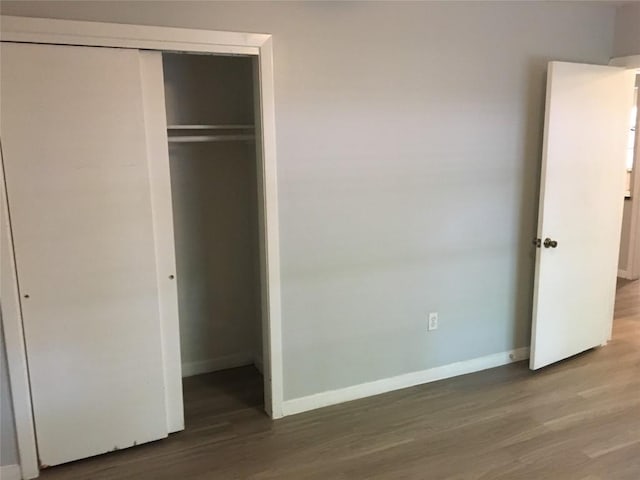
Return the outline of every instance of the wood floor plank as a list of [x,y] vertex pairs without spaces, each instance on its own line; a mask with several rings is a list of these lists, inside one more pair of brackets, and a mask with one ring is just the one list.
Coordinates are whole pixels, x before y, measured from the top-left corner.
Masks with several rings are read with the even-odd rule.
[[640,480],[640,282],[621,281],[618,286],[613,339],[609,344],[532,373],[525,362],[423,385],[273,421],[262,412],[261,376],[251,367],[188,378],[184,383],[186,430],[157,442],[48,469],[41,473],[44,480],[170,480],[181,479],[208,480],[221,479],[288,480],[396,479],[505,480]]

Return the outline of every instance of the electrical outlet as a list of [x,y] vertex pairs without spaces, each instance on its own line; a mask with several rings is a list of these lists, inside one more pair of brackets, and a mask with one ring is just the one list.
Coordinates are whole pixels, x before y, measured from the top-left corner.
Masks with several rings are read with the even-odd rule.
[[428,331],[430,331],[438,329],[438,313],[436,312],[430,312],[428,318]]

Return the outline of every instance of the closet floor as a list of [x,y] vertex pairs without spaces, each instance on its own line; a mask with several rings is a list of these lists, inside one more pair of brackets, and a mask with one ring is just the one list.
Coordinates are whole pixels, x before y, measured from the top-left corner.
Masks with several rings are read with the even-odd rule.
[[184,378],[183,385],[186,430],[196,430],[231,423],[249,414],[261,414],[267,418],[263,408],[263,377],[254,366],[247,366]]
[[607,345],[535,372],[529,371],[527,361],[313,411],[272,422],[261,409],[261,380],[254,368],[244,368],[187,379],[185,383],[187,430],[160,441],[50,469],[42,473],[42,479],[141,480],[228,480],[232,479],[325,480],[363,479],[498,480],[542,479],[565,480],[637,480],[640,475],[640,282],[619,282],[613,340]]

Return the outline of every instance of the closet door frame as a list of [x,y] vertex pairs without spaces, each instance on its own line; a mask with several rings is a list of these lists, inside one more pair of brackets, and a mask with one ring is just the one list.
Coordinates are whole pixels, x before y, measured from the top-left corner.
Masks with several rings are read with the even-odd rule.
[[[264,34],[214,31],[178,28],[5,16],[0,16],[0,41],[49,44],[128,48],[166,52],[200,53],[244,55],[254,57],[258,68],[259,115],[256,119],[256,135],[258,139],[258,183],[260,220],[262,325],[264,341],[263,357],[264,361],[265,405],[268,414],[274,419],[282,417],[283,389],[280,264],[277,189],[274,89],[272,35]],[[35,433],[31,407],[31,396],[18,287],[13,253],[9,214],[3,188],[1,201],[3,212],[1,225],[3,233],[0,263],[8,267],[2,269],[0,296],[8,366],[14,409],[18,450],[23,478],[36,478],[39,473]],[[159,217],[172,214],[164,208],[162,212],[153,212],[156,238],[169,235],[173,239],[173,224]],[[149,165],[152,189],[162,189],[167,178],[152,173],[154,168],[164,169],[164,165]],[[158,280],[174,273],[162,271],[159,265]],[[168,248],[165,241],[158,249],[158,256],[164,255],[160,248]],[[0,168],[0,181],[4,187],[4,171]],[[178,300],[160,298],[161,303]],[[149,163],[154,162],[156,157],[150,156]],[[166,253],[173,258],[174,252]]]

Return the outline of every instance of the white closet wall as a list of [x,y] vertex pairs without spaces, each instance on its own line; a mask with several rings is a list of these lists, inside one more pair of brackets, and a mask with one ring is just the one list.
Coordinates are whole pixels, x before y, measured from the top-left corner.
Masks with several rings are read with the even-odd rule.
[[[261,336],[259,294],[259,276],[256,159],[255,143],[251,141],[169,143],[175,236],[183,377],[187,376],[261,361]],[[202,55],[163,54],[167,119],[169,125],[249,125],[254,123],[251,58]]]

